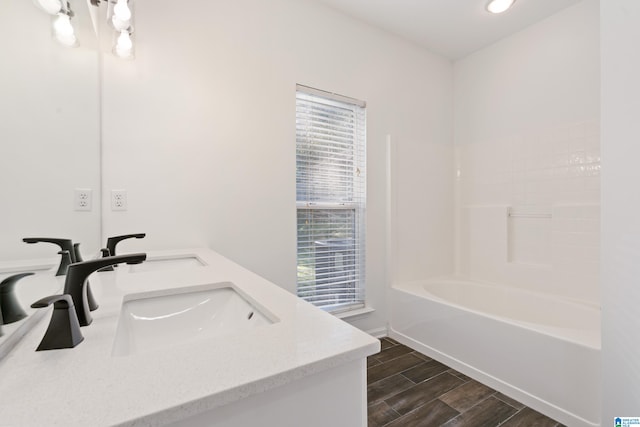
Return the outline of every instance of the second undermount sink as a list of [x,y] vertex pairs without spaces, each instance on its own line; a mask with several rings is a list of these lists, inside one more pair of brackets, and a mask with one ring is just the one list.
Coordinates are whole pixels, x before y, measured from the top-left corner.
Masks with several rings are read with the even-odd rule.
[[142,272],[162,271],[178,269],[184,269],[201,267],[207,265],[200,258],[194,255],[182,255],[184,256],[161,257],[148,259],[144,262],[139,264],[129,265],[129,271],[133,273]]
[[142,293],[129,295],[125,297],[120,315],[112,353],[113,356],[124,356],[166,348],[185,343],[208,339],[226,334],[235,334],[274,323],[276,317],[268,316],[257,308],[249,299],[242,296],[229,281],[215,284]]

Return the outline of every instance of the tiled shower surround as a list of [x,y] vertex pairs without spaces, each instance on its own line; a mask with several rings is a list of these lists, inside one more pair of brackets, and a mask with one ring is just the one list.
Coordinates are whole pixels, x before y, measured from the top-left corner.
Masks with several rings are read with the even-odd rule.
[[521,135],[457,145],[455,158],[457,217],[457,272],[473,279],[511,284],[533,290],[547,292],[594,303],[598,302],[600,195],[600,159],[599,126],[597,122],[583,122],[569,124]]

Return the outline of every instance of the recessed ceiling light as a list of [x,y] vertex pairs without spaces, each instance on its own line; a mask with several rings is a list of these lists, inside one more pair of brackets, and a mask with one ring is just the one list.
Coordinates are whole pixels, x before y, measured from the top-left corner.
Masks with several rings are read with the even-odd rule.
[[512,7],[516,0],[491,0],[487,5],[486,9],[491,13],[497,14],[502,13]]

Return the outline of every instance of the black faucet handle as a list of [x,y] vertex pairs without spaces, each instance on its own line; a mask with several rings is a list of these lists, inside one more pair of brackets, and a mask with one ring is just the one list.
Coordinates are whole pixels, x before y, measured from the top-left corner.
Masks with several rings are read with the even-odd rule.
[[36,351],[72,348],[76,346],[84,340],[77,317],[72,299],[70,295],[65,294],[63,295],[54,295],[43,298],[35,302],[30,306],[33,308],[43,308],[53,304],[54,308],[52,317],[47,330],[43,338]]
[[73,263],[72,257],[70,252],[66,250],[62,250],[57,253],[62,256],[61,257],[60,263],[58,269],[56,273],[56,276],[62,276],[66,275],[67,271],[69,265]]
[[111,256],[116,256],[116,246],[120,241],[133,238],[140,239],[145,237],[147,235],[144,233],[139,233],[135,234],[131,234],[116,236],[108,237],[106,247],[108,249]]
[[62,308],[66,309],[74,305],[70,295],[64,294],[60,294],[58,295],[52,295],[42,298],[31,304],[31,308],[45,308],[54,303],[54,309],[57,308],[61,309]]
[[75,262],[81,262],[83,261],[79,247],[80,245],[80,243],[74,243],[73,246],[73,250]]
[[[110,251],[108,248],[103,248],[99,251],[101,251],[101,257],[104,258],[111,256]],[[98,270],[98,272],[114,271],[114,269],[113,265],[110,265],[108,266]]]
[[21,279],[35,274],[32,272],[26,272],[13,275],[6,278],[0,282],[0,313],[3,313],[0,317],[0,324],[8,324],[16,322],[28,316],[22,308],[15,294],[15,284]]

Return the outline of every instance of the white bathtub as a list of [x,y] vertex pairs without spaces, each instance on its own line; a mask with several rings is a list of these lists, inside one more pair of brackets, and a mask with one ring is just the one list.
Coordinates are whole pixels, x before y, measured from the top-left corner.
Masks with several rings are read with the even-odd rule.
[[502,286],[467,281],[451,278],[440,278],[426,281],[397,284],[391,288],[391,313],[390,336],[405,344],[470,376],[569,426],[600,426],[600,312],[598,308],[563,299]]

